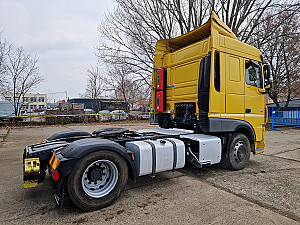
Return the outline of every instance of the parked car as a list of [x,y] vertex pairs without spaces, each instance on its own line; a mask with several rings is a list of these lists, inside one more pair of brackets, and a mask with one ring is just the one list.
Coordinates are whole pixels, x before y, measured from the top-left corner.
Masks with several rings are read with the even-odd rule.
[[135,114],[135,119],[139,119],[140,120],[145,119],[149,119],[149,113],[146,112],[142,114]]
[[38,115],[43,116],[45,115],[45,111],[42,111],[38,113]]
[[111,119],[111,115],[109,110],[102,110],[98,112],[99,116],[98,114],[98,119],[101,121],[110,121]]
[[127,115],[125,111],[123,110],[115,110],[111,112],[112,116],[112,120],[125,120],[127,119]]
[[21,116],[27,116],[28,115],[26,110],[21,110],[20,113]]
[[91,109],[84,109],[84,114],[95,114],[95,111]]
[[14,109],[14,107],[13,102],[11,102],[6,100],[2,100],[4,101],[0,101],[0,117],[6,117],[15,116]]

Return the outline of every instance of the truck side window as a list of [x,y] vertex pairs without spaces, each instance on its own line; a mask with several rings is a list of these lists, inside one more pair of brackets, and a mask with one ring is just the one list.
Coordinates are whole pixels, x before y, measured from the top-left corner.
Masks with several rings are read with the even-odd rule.
[[214,68],[214,80],[215,90],[218,92],[220,92],[220,52],[215,51]]
[[262,76],[262,72],[261,65],[255,62],[251,61],[245,61],[246,79],[246,83],[249,85],[260,88],[263,88]]

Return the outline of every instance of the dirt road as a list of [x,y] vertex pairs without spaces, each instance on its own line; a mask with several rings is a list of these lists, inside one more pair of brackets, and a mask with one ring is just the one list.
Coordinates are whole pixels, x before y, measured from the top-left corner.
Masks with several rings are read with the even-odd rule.
[[[23,224],[27,223],[48,224],[188,224],[300,224],[300,130],[292,129],[270,131],[266,132],[267,149],[265,153],[257,156],[252,156],[248,167],[241,171],[234,171],[224,170],[213,166],[200,169],[190,166],[175,172],[164,172],[153,178],[147,176],[139,178],[137,184],[129,183],[125,191],[115,204],[107,208],[93,212],[83,212],[77,208],[67,199],[63,209],[59,210],[55,204],[51,189],[50,176],[35,188],[23,189],[22,176],[22,155],[24,146],[39,142],[56,132],[69,129],[83,130],[91,132],[97,129],[112,126],[108,124],[100,124],[96,125],[78,125],[56,126],[12,128],[5,139],[0,144],[0,195],[0,224]],[[119,127],[126,127],[133,130],[151,128],[146,122],[137,123],[123,123],[113,124]],[[1,134],[7,130],[2,129]]]

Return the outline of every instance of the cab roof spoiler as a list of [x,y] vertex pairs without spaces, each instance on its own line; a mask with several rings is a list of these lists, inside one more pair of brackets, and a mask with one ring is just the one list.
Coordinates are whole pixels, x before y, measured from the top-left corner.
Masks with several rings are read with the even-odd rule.
[[199,27],[187,33],[175,38],[169,39],[162,39],[157,41],[156,45],[165,46],[169,48],[173,51],[182,48],[191,44],[207,38],[216,32],[230,38],[238,40],[237,39],[235,35],[227,25],[219,19],[214,11],[212,11],[211,15],[207,22]]

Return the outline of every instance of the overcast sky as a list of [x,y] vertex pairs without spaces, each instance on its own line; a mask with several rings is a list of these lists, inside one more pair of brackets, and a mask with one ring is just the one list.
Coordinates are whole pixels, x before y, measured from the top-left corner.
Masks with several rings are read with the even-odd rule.
[[[113,10],[113,5],[112,0],[30,0],[0,0],[0,30],[3,36],[16,47],[23,46],[26,53],[37,54],[39,60],[38,65],[40,69],[40,73],[46,76],[46,82],[42,83],[39,88],[31,92],[47,93],[62,92],[67,91],[69,98],[78,97],[78,93],[84,93],[86,84],[86,77],[83,71],[90,65],[95,65],[97,60],[94,54],[94,48],[97,44],[99,40],[99,34],[97,30],[97,26],[106,13]],[[50,98],[56,98],[56,100],[64,98],[65,93],[50,95]]]

